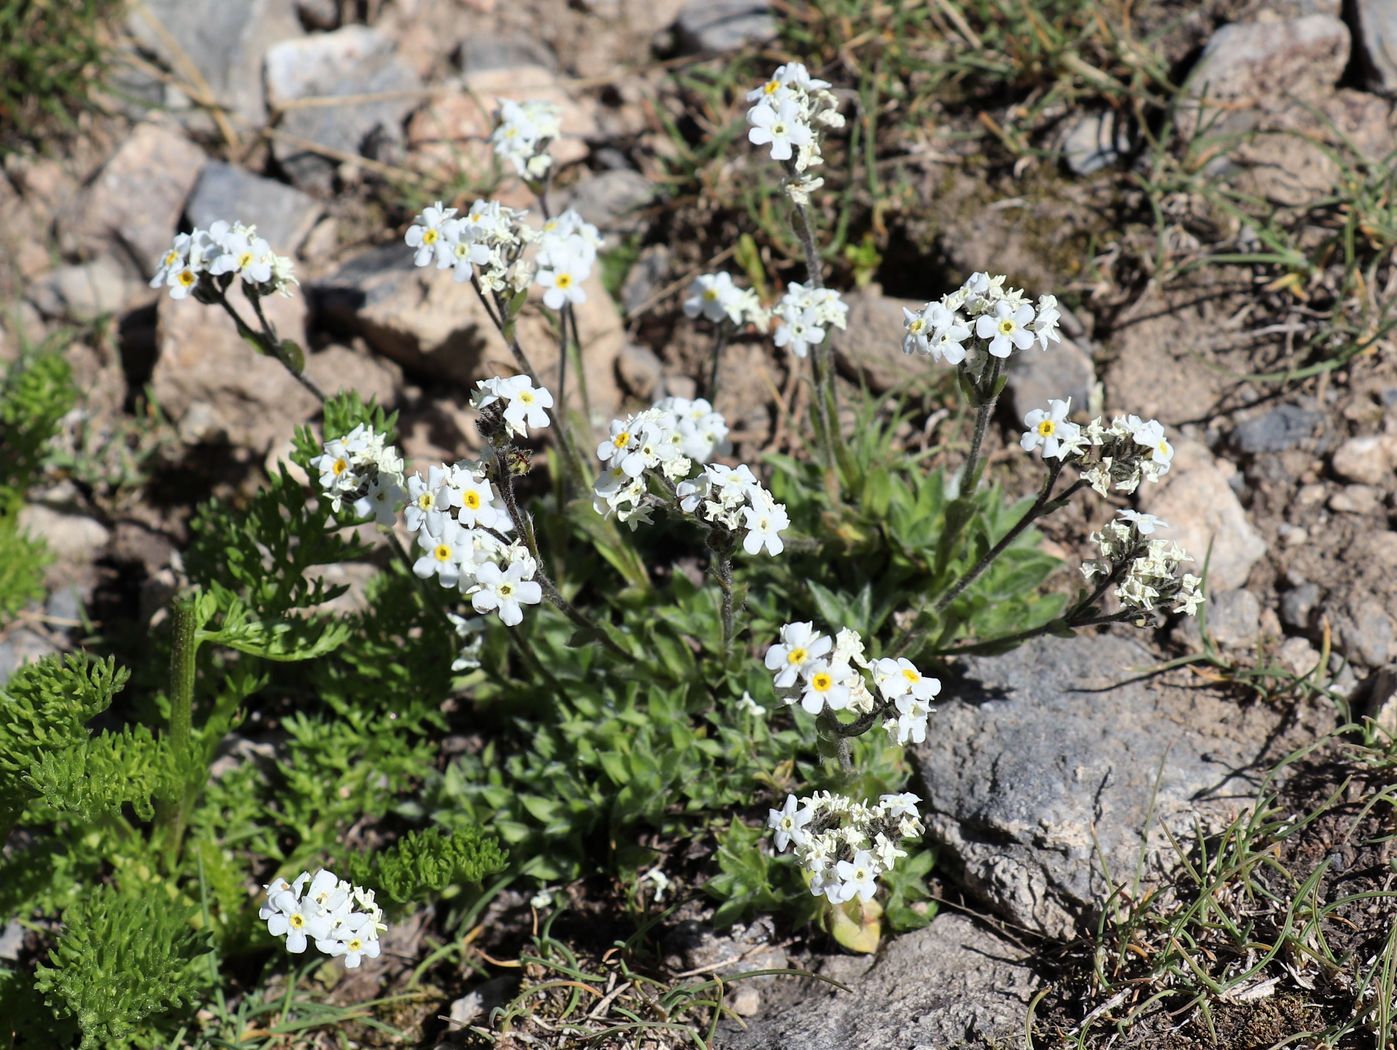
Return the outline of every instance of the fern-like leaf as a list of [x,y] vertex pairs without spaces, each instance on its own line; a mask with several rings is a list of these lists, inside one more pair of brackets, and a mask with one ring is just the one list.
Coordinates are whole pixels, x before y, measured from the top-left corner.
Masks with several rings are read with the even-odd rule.
[[119,732],[98,734],[78,746],[40,755],[27,780],[35,794],[53,808],[88,823],[104,816],[118,816],[125,805],[130,805],[141,820],[153,819],[155,799],[170,796],[178,784],[173,756],[165,742],[155,738],[146,726],[126,726]]
[[448,832],[435,828],[407,833],[394,846],[371,855],[356,854],[349,859],[352,881],[374,888],[379,897],[392,904],[403,905],[438,896],[446,887],[462,883],[475,883],[504,869],[508,861],[496,838],[477,827],[467,827]]

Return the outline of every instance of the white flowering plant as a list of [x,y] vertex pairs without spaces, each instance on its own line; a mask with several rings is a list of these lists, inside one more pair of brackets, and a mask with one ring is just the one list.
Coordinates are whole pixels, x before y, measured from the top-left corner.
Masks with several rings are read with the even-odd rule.
[[[749,93],[748,141],[778,164],[802,265],[763,291],[720,271],[695,275],[678,309],[713,332],[711,359],[692,392],[591,417],[576,316],[605,243],[578,213],[547,209],[558,114],[535,105],[502,105],[494,145],[538,198],[537,215],[490,200],[433,203],[402,225],[401,249],[415,266],[445,271],[483,306],[510,366],[480,375],[470,398],[480,442],[435,462],[408,461],[392,413],[346,390],[328,396],[304,375],[305,354],[269,324],[261,299],[296,290],[290,264],[249,227],[229,221],[178,236],[158,265],[154,286],[224,311],[251,346],[277,360],[320,400],[319,418],[296,431],[290,455],[253,494],[208,501],[195,512],[162,644],[170,673],[120,731],[93,732],[86,723],[110,707],[126,677],[110,662],[48,660],[10,683],[0,724],[0,827],[40,843],[0,866],[0,887],[39,884],[19,904],[35,915],[73,915],[40,982],[60,1024],[77,1025],[84,1046],[154,1031],[197,995],[214,959],[290,954],[372,974],[387,962],[396,914],[417,902],[441,903],[449,941],[462,941],[483,878],[553,882],[595,874],[618,877],[647,908],[705,890],[721,924],[757,909],[820,922],[845,947],[871,952],[882,934],[929,921],[928,850],[908,753],[934,732],[937,704],[956,702],[940,676],[957,654],[1000,651],[1035,636],[1195,612],[1201,583],[1158,519],[1122,507],[1094,534],[1076,594],[1042,587],[1059,563],[1039,549],[1035,524],[1075,499],[1121,499],[1168,473],[1174,451],[1159,423],[1130,416],[1077,421],[1065,396],[1027,414],[1017,444],[1041,487],[1016,502],[985,480],[986,440],[1007,372],[1023,354],[1052,354],[1061,312],[1052,294],[1025,295],[1003,276],[977,272],[904,318],[909,368],[951,368],[967,405],[971,433],[963,459],[946,448],[929,468],[895,439],[916,403],[860,403],[849,427],[830,336],[848,324],[848,306],[827,280],[814,209],[824,137],[841,129],[840,96],[798,64],[786,63]],[[802,454],[735,447],[716,365],[732,339],[765,340],[810,387]],[[152,893],[172,900],[149,971],[167,987],[139,982],[116,1013],[101,1013],[99,990],[73,976],[98,952],[79,901],[84,883],[109,877],[133,929]],[[212,772],[219,753],[259,735],[272,757]],[[528,310],[548,318],[557,347],[523,346],[520,321]],[[59,843],[75,844],[62,865],[51,862]]]

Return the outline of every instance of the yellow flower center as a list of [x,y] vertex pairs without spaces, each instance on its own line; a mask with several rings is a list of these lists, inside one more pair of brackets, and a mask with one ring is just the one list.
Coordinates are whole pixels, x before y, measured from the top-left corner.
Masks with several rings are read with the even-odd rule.
[[358,953],[362,950],[363,946],[362,940],[356,937],[347,942],[347,947],[350,952]]
[[1172,450],[1167,440],[1162,440],[1157,447],[1158,453],[1163,456],[1167,456],[1171,454]]
[[534,403],[535,397],[534,393],[530,390],[526,389],[519,394],[519,400],[523,403],[527,405]]
[[908,324],[908,330],[914,334],[919,334],[925,327],[926,322],[921,318],[916,318]]
[[998,330],[1001,334],[1006,335],[1012,334],[1015,330],[1016,326],[1015,322],[1010,318],[1005,318],[1000,321],[998,325]]
[[168,267],[173,265],[180,260],[180,255],[177,251],[171,250],[164,259],[164,265]]
[[908,682],[914,684],[922,679],[917,671],[910,669],[903,669],[901,673]]
[[785,124],[778,121],[771,126],[771,134],[774,136],[783,136],[787,134],[787,129]]
[[448,545],[440,544],[434,548],[434,556],[438,561],[443,562],[450,560],[452,554],[452,550]]
[[337,476],[345,472],[348,468],[348,464],[346,460],[342,458],[338,458],[334,462],[331,469],[333,474]]
[[463,497],[463,505],[468,509],[473,510],[478,510],[481,504],[481,499],[479,493],[474,490],[470,490],[465,493]]
[[798,665],[806,661],[808,654],[807,650],[801,646],[793,649],[788,653],[787,660],[790,665]]
[[718,291],[714,288],[710,287],[704,291],[703,298],[708,301],[715,301],[718,297]]
[[779,91],[782,85],[780,81],[774,79],[764,83],[763,90],[765,94],[770,95]]
[[1055,422],[1050,419],[1045,419],[1039,423],[1036,429],[1038,434],[1045,438],[1052,436],[1055,432],[1056,426]]
[[434,495],[430,492],[424,492],[418,497],[417,504],[423,510],[428,510],[432,508],[434,504]]
[[300,930],[304,926],[306,921],[303,915],[299,913],[293,913],[289,918],[289,925],[294,929]]
[[426,228],[422,235],[422,243],[425,245],[433,245],[438,239],[438,231],[431,228]]
[[507,598],[511,596],[513,592],[513,585],[509,583],[501,583],[497,589],[498,593],[501,598]]
[[249,251],[244,251],[238,256],[237,267],[240,270],[244,269],[249,266],[253,259],[253,254]]
[[197,278],[195,274],[192,270],[185,268],[178,276],[178,282],[186,288],[191,286],[196,282]]
[[829,690],[833,684],[832,676],[826,672],[821,671],[815,674],[811,680],[811,686],[818,692],[824,692]]
[[573,278],[571,274],[565,273],[561,273],[556,276],[555,282],[555,286],[561,289],[569,288],[573,282]]
[[630,442],[631,436],[628,432],[622,431],[613,438],[613,445],[618,449],[624,449]]

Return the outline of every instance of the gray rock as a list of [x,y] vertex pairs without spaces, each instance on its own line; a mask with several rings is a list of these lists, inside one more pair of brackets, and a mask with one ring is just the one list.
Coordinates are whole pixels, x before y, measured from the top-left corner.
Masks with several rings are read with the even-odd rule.
[[58,646],[48,637],[28,628],[18,628],[7,632],[0,640],[0,685],[4,684],[19,667],[36,661],[52,653],[60,651]]
[[567,204],[603,233],[619,234],[632,233],[644,226],[645,218],[639,213],[654,201],[658,192],[657,187],[637,171],[626,169],[618,169],[589,176],[581,180],[571,189]]
[[657,292],[672,276],[672,251],[666,244],[649,245],[642,250],[623,281],[621,289],[621,300],[623,309],[628,316],[650,303]]
[[451,1024],[461,1029],[486,1023],[491,1011],[511,1000],[519,985],[519,978],[511,976],[501,976],[482,984],[450,1004],[448,1017]]
[[1390,0],[1354,0],[1353,7],[1357,44],[1364,68],[1366,84],[1370,90],[1391,97],[1397,94],[1397,5]]
[[1355,484],[1343,487],[1333,494],[1326,503],[1329,508],[1337,512],[1373,517],[1381,512],[1383,499],[1380,491],[1372,485]]
[[775,36],[777,28],[771,5],[767,0],[688,0],[680,11],[674,27],[680,52],[687,54],[731,52],[750,44],[765,42]]
[[148,290],[112,257],[104,256],[88,262],[62,266],[40,277],[28,290],[29,300],[45,315],[56,319],[87,323],[106,315],[122,313],[132,301]]
[[1312,102],[1329,93],[1341,78],[1349,57],[1350,37],[1347,26],[1338,18],[1323,14],[1314,14],[1283,21],[1229,23],[1216,30],[1187,77],[1177,103],[1178,130],[1186,141],[1200,130],[1216,133],[1246,130],[1256,118],[1252,111],[1275,107],[1292,98]]
[[150,122],[137,125],[84,191],[71,228],[74,252],[95,256],[110,254],[134,277],[148,280],[157,268],[159,259],[168,249],[187,198],[205,159],[201,150],[177,130]]
[[1394,468],[1397,463],[1397,435],[1362,435],[1347,440],[1335,451],[1331,461],[1331,466],[1335,474],[1345,481],[1369,485],[1381,485],[1392,480]]
[[1116,886],[1141,872],[1147,881],[1177,862],[1163,829],[1186,834],[1195,821],[1227,817],[1245,803],[1265,765],[1266,742],[1281,716],[1261,710],[1243,711],[1223,699],[1134,674],[1158,659],[1137,641],[1114,634],[1038,639],[1002,656],[965,660],[963,681],[949,683],[936,715],[936,732],[912,754],[925,786],[923,811],[932,841],[969,892],[1015,923],[1054,937],[1072,936]]
[[[128,19],[129,26],[140,47],[155,55],[183,81],[193,66],[216,99],[230,108],[234,116],[254,129],[262,127],[265,117],[263,84],[258,74],[266,50],[276,42],[299,36],[302,30],[292,6],[284,0],[241,0],[233,4],[223,0],[145,0]],[[179,98],[166,96],[168,102],[179,102]]]
[[1172,525],[1167,537],[1182,545],[1196,561],[1195,572],[1210,552],[1208,587],[1215,592],[1243,587],[1253,565],[1265,554],[1267,543],[1251,524],[1228,479],[1236,472],[1232,464],[1214,458],[1205,445],[1189,440],[1178,441],[1170,472],[1158,485],[1142,484],[1138,494],[1141,508],[1166,520]]
[[618,375],[627,392],[642,400],[653,401],[658,397],[663,378],[663,364],[650,348],[627,341],[623,346],[617,360]]
[[831,346],[840,365],[861,378],[874,393],[882,393],[899,386],[927,378],[932,370],[932,363],[920,356],[902,353],[902,344],[904,329],[903,309],[920,310],[924,302],[885,296],[877,284],[870,285],[844,295],[849,311],[846,329],[831,330]]
[[339,27],[341,21],[340,0],[295,0],[296,12],[303,26],[309,30],[332,30]]
[[1059,149],[1069,170],[1078,176],[1085,176],[1120,162],[1131,151],[1132,145],[1128,127],[1123,119],[1114,112],[1096,114],[1080,114],[1069,119],[1059,138]]
[[1324,421],[1323,413],[1304,409],[1292,404],[1283,404],[1259,416],[1245,421],[1236,427],[1232,436],[1233,443],[1238,450],[1249,455],[1278,452],[1296,447],[1315,434]]
[[458,69],[465,75],[487,70],[524,66],[532,66],[557,69],[557,60],[551,49],[536,36],[525,33],[472,33],[462,40],[454,57]]
[[1240,589],[1223,592],[1209,596],[1207,607],[1207,624],[1214,641],[1222,647],[1238,649],[1249,647],[1255,643],[1260,630],[1261,605],[1255,594],[1248,590]]
[[[294,101],[314,97],[350,96],[343,105],[316,105],[286,109],[279,128],[288,138],[272,140],[274,156],[296,185],[328,193],[339,161],[332,154],[359,154],[371,137],[378,143],[400,143],[403,121],[419,100],[410,93],[422,85],[418,76],[397,54],[391,39],[369,27],[352,25],[331,32],[278,43],[267,50],[264,68],[268,107],[274,111]],[[290,138],[305,141],[332,151],[330,155],[303,148]]]
[[15,920],[7,923],[0,931],[0,960],[9,961],[17,961],[22,950],[26,934],[25,928]]
[[833,958],[824,968],[826,975],[850,987],[850,993],[807,978],[797,986],[802,996],[783,1008],[748,1021],[745,1032],[725,1022],[714,1045],[721,1050],[830,1050],[834,1048],[944,1048],[974,1039],[997,1040],[1022,1032],[1025,1010],[1037,986],[1025,950],[956,913],[942,912],[926,928],[892,939],[875,959]]
[[1277,659],[1280,665],[1299,677],[1311,674],[1320,663],[1321,655],[1306,638],[1292,637],[1284,640],[1277,653]]
[[1304,632],[1310,630],[1312,615],[1321,597],[1319,586],[1312,582],[1304,582],[1282,594],[1280,602],[1280,617],[1283,624],[1297,631]]
[[1084,348],[1064,335],[1059,342],[1042,351],[1034,349],[1018,354],[1009,371],[1005,394],[1015,422],[1019,423],[1028,412],[1038,408],[1045,408],[1049,400],[1070,397],[1075,412],[1087,412],[1088,399],[1096,381],[1092,359]]
[[1393,621],[1382,603],[1370,596],[1348,602],[1338,624],[1338,647],[1344,655],[1375,668],[1383,665],[1393,658],[1395,633]]
[[186,208],[188,219],[194,226],[206,227],[218,219],[256,225],[258,231],[280,255],[294,254],[320,216],[322,209],[315,199],[291,186],[258,176],[241,168],[218,161],[209,161],[204,167]]

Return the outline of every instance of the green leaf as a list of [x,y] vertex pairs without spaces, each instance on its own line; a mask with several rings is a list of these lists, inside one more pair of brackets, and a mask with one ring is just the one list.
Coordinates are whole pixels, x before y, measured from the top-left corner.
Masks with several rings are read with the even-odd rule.
[[310,660],[332,652],[348,640],[352,632],[352,625],[346,621],[324,619],[320,620],[254,620],[225,626],[216,630],[200,630],[197,635],[200,642],[212,642],[261,658],[280,662]]

